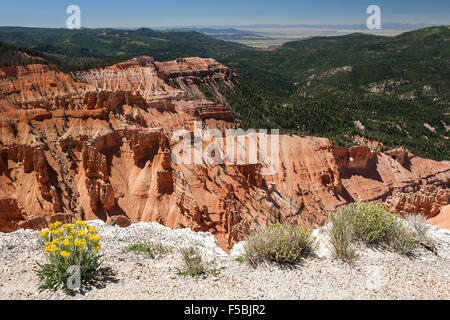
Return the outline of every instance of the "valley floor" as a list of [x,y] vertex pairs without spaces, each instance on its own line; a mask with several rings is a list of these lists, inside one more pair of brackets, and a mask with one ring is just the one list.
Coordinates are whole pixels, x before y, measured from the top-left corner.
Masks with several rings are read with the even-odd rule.
[[[96,221],[89,223],[99,229],[99,234],[102,238],[103,267],[111,271],[100,284],[70,297],[62,292],[38,292],[39,281],[34,271],[37,262],[45,262],[45,257],[42,253],[39,232],[20,230],[10,234],[0,233],[0,299],[159,299],[342,299],[450,299],[450,231],[432,227],[430,234],[437,242],[437,255],[423,249],[417,249],[413,258],[406,257],[387,251],[368,248],[359,248],[359,257],[353,267],[332,258],[323,243],[316,257],[308,259],[294,268],[280,268],[274,265],[265,265],[255,269],[235,260],[238,253],[237,249],[229,256],[216,246],[214,237],[208,233],[195,233],[187,229],[171,230],[155,223],[139,223],[123,229]],[[176,247],[192,245],[199,247],[206,260],[215,260],[217,267],[222,270],[219,276],[194,279],[177,275],[175,269],[181,265],[181,259],[177,250],[162,258],[154,260],[144,255],[131,252],[123,253],[122,249],[131,244],[149,240]],[[321,239],[320,232],[316,232]]]

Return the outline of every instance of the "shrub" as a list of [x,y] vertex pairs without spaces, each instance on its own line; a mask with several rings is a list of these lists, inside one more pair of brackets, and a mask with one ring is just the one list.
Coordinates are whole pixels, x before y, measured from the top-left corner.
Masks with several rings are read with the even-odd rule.
[[422,242],[421,243],[424,247],[431,251],[435,253],[437,253],[436,242],[433,240],[434,239],[428,236],[425,236]]
[[427,223],[427,219],[425,216],[418,214],[410,214],[405,217],[405,225],[408,230],[413,234],[417,242],[432,252],[436,252],[436,246],[435,242],[432,238],[427,235],[429,230],[431,226]]
[[183,262],[183,268],[176,268],[178,275],[197,277],[199,276],[210,275],[216,276],[220,274],[220,269],[210,267],[211,263],[206,263],[204,262],[200,253],[198,249],[193,247],[186,248],[181,248],[180,252]]
[[[345,250],[342,252],[333,252],[341,259],[346,260],[346,252],[345,246],[347,246],[347,250],[351,250],[350,240],[360,240],[368,245],[386,245],[403,254],[410,254],[413,250],[416,244],[414,237],[403,225],[399,219],[381,204],[367,202],[363,203],[353,203],[344,207],[333,216],[330,229],[338,235],[329,237],[334,251],[335,246],[339,250]],[[339,237],[339,234],[346,234],[345,237]]]
[[350,223],[347,215],[341,214],[336,214],[331,217],[331,224],[328,230],[328,235],[330,239],[331,249],[333,256],[347,262],[353,262],[356,258],[356,253],[352,243],[354,237],[354,233]]
[[410,214],[405,216],[406,223],[405,224],[408,229],[412,232],[418,241],[422,241],[426,236],[430,228],[430,224],[427,224],[427,220],[425,216],[418,214]]
[[129,252],[142,253],[152,258],[153,259],[164,256],[169,253],[171,252],[171,248],[158,243],[154,243],[147,241],[148,242],[138,243],[128,246],[123,249],[123,252]]
[[316,247],[314,239],[309,233],[299,226],[275,224],[258,230],[246,238],[245,251],[244,258],[246,262],[253,266],[265,261],[275,262],[281,264],[293,264],[297,262],[302,258],[307,256],[313,253]]
[[94,280],[99,274],[100,261],[101,255],[97,254],[101,248],[99,244],[100,238],[97,234],[97,230],[83,221],[78,221],[74,224],[62,224],[58,222],[49,225],[49,229],[43,230],[41,234],[44,250],[48,257],[49,263],[45,264],[38,264],[38,268],[36,271],[42,283],[38,290],[44,290],[48,289],[55,290],[61,288],[66,292],[75,289],[68,286],[68,281],[73,275],[70,273],[77,270],[79,274],[80,287]]

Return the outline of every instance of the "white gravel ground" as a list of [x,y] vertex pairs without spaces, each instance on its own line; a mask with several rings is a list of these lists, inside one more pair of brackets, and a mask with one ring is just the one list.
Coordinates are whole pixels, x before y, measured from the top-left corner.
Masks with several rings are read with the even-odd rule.
[[[38,231],[21,230],[10,234],[0,233],[0,299],[207,299],[427,299],[450,299],[450,231],[432,227],[430,234],[436,241],[438,249],[437,255],[421,248],[417,249],[414,258],[408,258],[388,251],[363,248],[358,249],[359,256],[354,267],[333,259],[323,242],[325,237],[323,229],[317,229],[314,233],[321,245],[316,257],[310,258],[294,268],[281,268],[275,265],[261,266],[255,269],[235,260],[242,250],[242,243],[237,245],[230,256],[218,247],[214,237],[208,233],[195,233],[188,229],[172,230],[155,223],[139,223],[126,228],[109,226],[100,221],[89,222],[100,231],[104,267],[110,268],[112,275],[108,277],[97,287],[93,287],[73,296],[60,292],[38,292],[39,281],[34,271],[37,262],[45,262],[46,258],[42,251]],[[148,240],[176,247],[194,245],[200,249],[206,260],[214,260],[221,271],[218,277],[195,278],[178,276],[174,269],[180,265],[181,261],[177,250],[162,258],[154,260],[142,254],[123,253],[122,249],[128,245]]]

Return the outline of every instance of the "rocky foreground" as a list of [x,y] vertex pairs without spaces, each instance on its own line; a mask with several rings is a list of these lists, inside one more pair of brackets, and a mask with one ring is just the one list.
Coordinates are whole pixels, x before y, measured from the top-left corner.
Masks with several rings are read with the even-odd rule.
[[[217,240],[210,233],[194,232],[189,229],[172,230],[156,223],[138,223],[125,228],[107,225],[100,220],[89,223],[97,228],[102,239],[103,268],[110,271],[99,284],[73,296],[60,292],[38,292],[39,281],[33,269],[37,262],[44,262],[47,258],[43,255],[38,231],[21,230],[11,233],[0,233],[0,299],[273,299],[450,299],[450,231],[432,227],[428,234],[436,241],[437,254],[422,248],[416,249],[413,257],[406,257],[387,251],[360,247],[357,262],[352,266],[333,259],[325,243],[323,228],[313,231],[320,244],[316,255],[293,268],[283,268],[273,265],[261,266],[255,269],[235,260],[242,252],[242,243],[236,245],[229,256],[216,244]],[[175,268],[182,266],[177,247],[192,246],[199,247],[205,260],[215,261],[217,267],[222,269],[218,277],[193,278],[176,275]],[[148,240],[173,247],[172,253],[159,259],[152,259],[145,255],[132,252],[124,253],[123,248],[129,245]]]

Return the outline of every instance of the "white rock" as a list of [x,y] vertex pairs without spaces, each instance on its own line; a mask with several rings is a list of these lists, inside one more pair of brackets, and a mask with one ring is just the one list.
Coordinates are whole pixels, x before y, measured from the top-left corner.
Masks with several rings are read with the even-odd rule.
[[230,256],[234,258],[236,258],[244,255],[245,253],[245,241],[241,241],[241,242],[235,244],[231,250],[230,252]]

